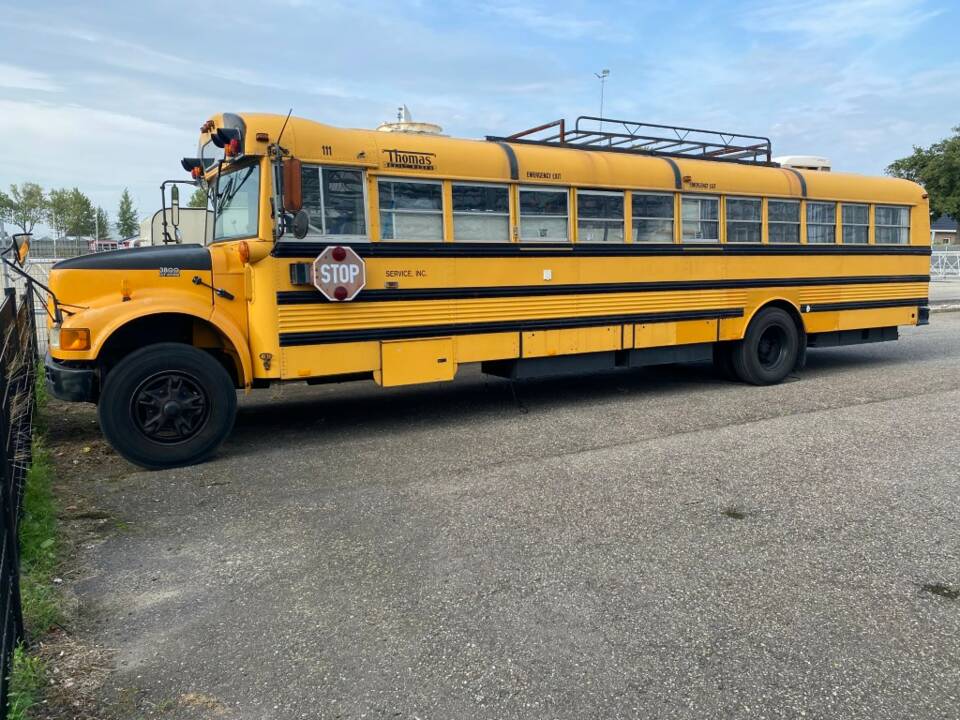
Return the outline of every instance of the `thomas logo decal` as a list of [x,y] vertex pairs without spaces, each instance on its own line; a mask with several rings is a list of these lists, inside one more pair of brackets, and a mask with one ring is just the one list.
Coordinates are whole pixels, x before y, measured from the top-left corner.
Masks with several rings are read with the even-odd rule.
[[434,160],[436,154],[432,153],[394,149],[383,150],[387,155],[386,167],[391,168],[417,170],[434,170]]

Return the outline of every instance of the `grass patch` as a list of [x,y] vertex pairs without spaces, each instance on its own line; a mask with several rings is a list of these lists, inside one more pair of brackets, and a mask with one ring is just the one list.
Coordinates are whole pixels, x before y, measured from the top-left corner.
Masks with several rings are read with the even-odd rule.
[[57,564],[57,526],[56,507],[52,486],[54,475],[52,460],[40,437],[34,439],[32,464],[27,473],[24,495],[24,504],[20,530],[21,591],[25,624],[29,635],[34,636],[43,633],[60,620],[61,615],[56,592],[52,581]]
[[[53,490],[54,469],[51,457],[41,437],[45,426],[42,411],[47,401],[45,381],[41,370],[38,375],[35,387],[37,406],[34,428],[31,465],[27,472],[24,489],[22,516],[19,529],[20,551],[20,587],[26,637],[35,639],[41,636],[62,619],[60,599],[53,582],[58,563],[57,530],[57,513]],[[44,688],[46,668],[43,661],[22,645],[16,648],[10,682],[10,705],[8,720],[21,720],[28,717],[28,710],[38,702]]]
[[33,431],[35,435],[43,436],[46,431],[46,419],[44,410],[49,399],[45,377],[45,370],[42,362],[39,362],[34,385],[34,392],[36,411],[34,417]]
[[46,669],[42,660],[38,657],[29,655],[21,645],[15,649],[9,696],[9,707],[7,720],[23,720],[28,717],[28,710],[38,703],[45,681]]

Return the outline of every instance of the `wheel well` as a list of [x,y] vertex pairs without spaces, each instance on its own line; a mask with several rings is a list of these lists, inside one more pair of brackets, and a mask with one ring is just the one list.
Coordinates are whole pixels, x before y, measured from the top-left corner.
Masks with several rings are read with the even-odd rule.
[[764,309],[772,307],[780,308],[789,314],[794,322],[800,335],[802,341],[801,346],[805,343],[806,333],[804,324],[800,313],[796,306],[785,300],[774,300],[766,303],[757,309],[753,315],[755,317],[758,313]]
[[242,386],[242,369],[239,357],[231,342],[211,323],[195,316],[176,313],[161,313],[141,317],[130,321],[113,332],[100,349],[98,361],[103,378],[126,355],[147,345],[163,342],[176,342],[193,346],[208,352],[220,362],[238,388]]

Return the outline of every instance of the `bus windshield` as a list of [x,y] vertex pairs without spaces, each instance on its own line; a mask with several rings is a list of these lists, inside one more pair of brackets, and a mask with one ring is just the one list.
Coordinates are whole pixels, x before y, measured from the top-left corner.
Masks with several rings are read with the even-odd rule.
[[230,170],[218,178],[215,199],[215,218],[213,241],[252,237],[258,235],[258,223],[260,172],[258,163]]

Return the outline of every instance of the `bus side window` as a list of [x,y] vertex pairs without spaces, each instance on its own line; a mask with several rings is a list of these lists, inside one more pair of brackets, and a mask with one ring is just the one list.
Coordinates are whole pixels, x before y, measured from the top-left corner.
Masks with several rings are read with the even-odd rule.
[[728,197],[726,201],[726,215],[727,227],[726,242],[731,243],[741,242],[752,243],[760,243],[762,239],[762,202],[760,198]]
[[836,242],[836,203],[808,201],[806,205],[807,237],[808,244],[828,244]]
[[310,234],[362,237],[366,236],[364,179],[362,170],[349,168],[326,167],[303,165],[301,175],[302,185],[303,207],[310,215]]
[[719,242],[719,199],[715,197],[710,197],[683,195],[681,201],[681,224],[682,238],[684,242]]
[[454,183],[452,187],[454,241],[491,242],[510,242],[510,232],[509,188],[503,185],[475,184],[462,184]]
[[569,236],[568,203],[568,189],[544,188],[521,188],[519,192],[520,212],[520,236],[522,241],[567,241]]
[[443,241],[443,217],[442,184],[438,181],[408,181],[390,180],[381,178],[378,182],[378,188],[381,226],[381,236],[383,240],[420,241]]
[[800,243],[800,202],[793,200],[779,200],[769,199],[768,204],[768,230],[770,243]]
[[577,209],[578,241],[588,243],[622,243],[624,239],[624,192],[577,190]]
[[909,244],[910,224],[910,208],[905,206],[893,206],[877,205],[875,209],[876,244]]
[[635,242],[646,242],[669,243],[674,242],[674,196],[670,194],[633,193],[632,200],[632,226],[633,238]]
[[844,203],[842,207],[842,231],[844,244],[867,244],[869,237],[869,205]]

